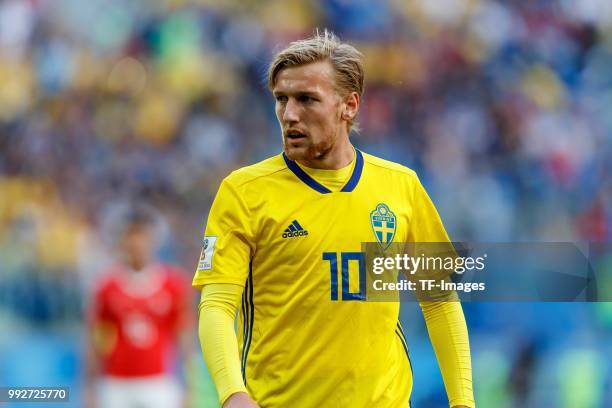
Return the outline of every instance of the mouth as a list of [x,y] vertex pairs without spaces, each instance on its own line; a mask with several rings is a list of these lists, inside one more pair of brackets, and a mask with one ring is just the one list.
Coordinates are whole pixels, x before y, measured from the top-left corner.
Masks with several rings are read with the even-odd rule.
[[295,141],[303,140],[307,137],[306,136],[305,134],[299,131],[295,130],[290,130],[285,132],[285,136],[288,140]]

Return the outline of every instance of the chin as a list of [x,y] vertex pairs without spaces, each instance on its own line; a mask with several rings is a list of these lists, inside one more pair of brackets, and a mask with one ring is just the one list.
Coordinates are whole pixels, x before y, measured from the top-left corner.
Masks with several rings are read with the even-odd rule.
[[316,145],[309,144],[305,146],[289,146],[285,143],[284,151],[288,158],[293,161],[308,161],[319,160],[326,156],[329,151],[331,150],[331,146],[326,145],[322,144]]
[[308,160],[310,155],[309,152],[309,148],[305,146],[296,147],[284,145],[284,151],[286,155],[289,159],[293,161],[304,160]]

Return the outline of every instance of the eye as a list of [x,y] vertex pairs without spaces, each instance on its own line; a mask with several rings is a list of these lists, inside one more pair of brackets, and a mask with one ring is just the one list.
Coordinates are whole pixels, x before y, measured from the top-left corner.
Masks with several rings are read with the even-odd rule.
[[287,97],[283,95],[277,95],[275,98],[277,102],[282,103],[286,103],[287,101]]
[[297,98],[299,102],[304,103],[309,103],[315,101],[315,99],[310,96],[306,95],[301,95]]

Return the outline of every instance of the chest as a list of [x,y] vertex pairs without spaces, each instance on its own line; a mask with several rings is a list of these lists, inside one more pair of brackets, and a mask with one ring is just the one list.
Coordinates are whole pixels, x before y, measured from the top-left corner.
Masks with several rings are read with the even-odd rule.
[[126,316],[137,314],[142,316],[146,316],[150,319],[156,321],[161,321],[166,320],[171,313],[173,308],[174,299],[171,291],[164,287],[146,295],[128,292],[120,287],[116,286],[108,291],[105,301],[107,309],[115,320],[121,320]]
[[366,190],[351,193],[309,194],[289,196],[282,200],[266,200],[265,205],[266,210],[263,214],[258,225],[258,236],[256,254],[281,264],[294,263],[305,258],[320,259],[323,252],[338,251],[361,251],[362,243],[375,242],[385,245],[391,242],[402,242],[406,240],[409,223],[410,210],[406,197],[398,192],[373,187]]

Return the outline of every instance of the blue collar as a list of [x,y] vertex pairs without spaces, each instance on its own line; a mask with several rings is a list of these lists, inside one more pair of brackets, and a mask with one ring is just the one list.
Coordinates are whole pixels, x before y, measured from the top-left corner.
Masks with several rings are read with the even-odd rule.
[[[288,168],[303,182],[316,191],[323,194],[331,193],[332,191],[315,180],[309,175],[295,162],[289,159],[283,151],[283,158]],[[356,162],[351,177],[340,191],[341,192],[352,192],[357,185],[360,179],[362,173],[364,162],[362,154],[358,149],[355,149],[356,155]]]

